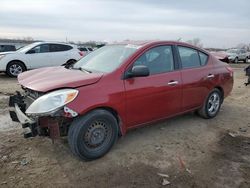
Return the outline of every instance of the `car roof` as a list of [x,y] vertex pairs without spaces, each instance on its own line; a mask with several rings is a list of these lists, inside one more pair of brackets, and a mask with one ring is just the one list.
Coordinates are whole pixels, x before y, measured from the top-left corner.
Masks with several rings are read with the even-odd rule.
[[130,45],[134,45],[143,46],[153,44],[160,44],[169,43],[179,45],[180,45],[188,46],[198,48],[200,47],[196,47],[188,43],[176,41],[170,40],[140,40],[136,41],[135,39],[135,41],[131,40],[130,42],[130,40],[126,40],[126,41],[111,43],[114,44],[119,44]]
[[192,45],[188,43],[178,41],[168,40],[154,40],[134,41],[127,40],[125,41],[112,43],[111,45],[119,44],[122,45],[130,45],[143,46],[150,45],[148,46],[155,45],[163,45],[167,43],[167,44],[176,45],[184,46],[196,49],[204,52],[209,53],[208,51],[202,48]]
[[37,42],[31,43],[35,45],[46,44],[60,44],[65,45],[76,46],[76,45],[62,42],[58,42],[48,41],[39,41],[41,42]]

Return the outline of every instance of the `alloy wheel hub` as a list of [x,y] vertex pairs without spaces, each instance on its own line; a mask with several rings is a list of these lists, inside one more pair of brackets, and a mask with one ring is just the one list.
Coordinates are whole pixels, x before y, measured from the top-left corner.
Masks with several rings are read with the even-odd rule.
[[22,73],[22,67],[20,65],[14,64],[10,66],[10,73],[15,76],[16,76],[21,73]]
[[215,93],[211,95],[208,102],[208,111],[210,114],[214,114],[218,111],[220,103],[220,98],[218,94],[216,93]]

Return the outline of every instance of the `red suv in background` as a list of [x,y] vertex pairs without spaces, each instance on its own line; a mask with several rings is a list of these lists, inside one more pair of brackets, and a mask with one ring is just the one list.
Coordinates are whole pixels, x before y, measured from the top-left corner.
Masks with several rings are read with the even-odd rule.
[[233,73],[231,68],[226,64],[218,60],[212,55],[202,49],[185,43],[166,41],[153,42],[116,44],[103,47],[89,54],[80,60],[70,69],[59,67],[43,68],[22,73],[18,76],[18,80],[25,92],[10,97],[10,105],[16,109],[9,112],[14,121],[19,121],[26,130],[24,136],[27,137],[39,135],[48,136],[55,138],[59,136],[68,136],[69,145],[73,153],[81,158],[89,160],[98,158],[107,153],[120,135],[124,135],[130,129],[191,111],[197,111],[203,118],[212,118],[216,116],[224,99],[231,92],[233,85]]

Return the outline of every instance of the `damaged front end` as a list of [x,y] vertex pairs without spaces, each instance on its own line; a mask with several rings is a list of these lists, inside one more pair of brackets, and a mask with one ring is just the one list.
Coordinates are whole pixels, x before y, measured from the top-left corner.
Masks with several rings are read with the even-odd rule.
[[48,136],[53,139],[57,138],[61,136],[66,136],[68,131],[69,126],[73,119],[75,117],[79,114],[71,109],[69,109],[66,105],[74,100],[78,94],[78,91],[74,89],[62,89],[46,93],[37,92],[23,87],[24,93],[17,92],[16,95],[10,96],[9,102],[9,106],[12,108],[9,113],[12,120],[16,122],[20,122],[24,131],[24,138],[34,137],[38,135],[43,136]]

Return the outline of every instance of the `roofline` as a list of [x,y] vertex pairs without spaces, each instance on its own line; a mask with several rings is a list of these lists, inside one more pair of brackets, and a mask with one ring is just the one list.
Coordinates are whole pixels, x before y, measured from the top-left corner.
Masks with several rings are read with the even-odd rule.
[[49,44],[47,43],[56,44],[65,44],[65,45],[78,46],[76,44],[72,44],[64,42],[60,42],[50,41],[40,41],[38,42],[34,42],[30,44],[35,44],[33,43],[41,44]]
[[209,53],[208,51],[203,48],[199,47],[196,46],[185,42],[176,41],[172,40],[156,40],[140,41],[131,41],[127,40],[129,41],[124,41],[115,43],[111,43],[110,45],[114,45],[118,44],[123,45],[130,45],[128,44],[141,46],[145,47],[143,46],[161,45],[163,45],[167,43],[168,44],[173,45],[177,45],[184,46],[192,48],[203,51],[204,52]]

